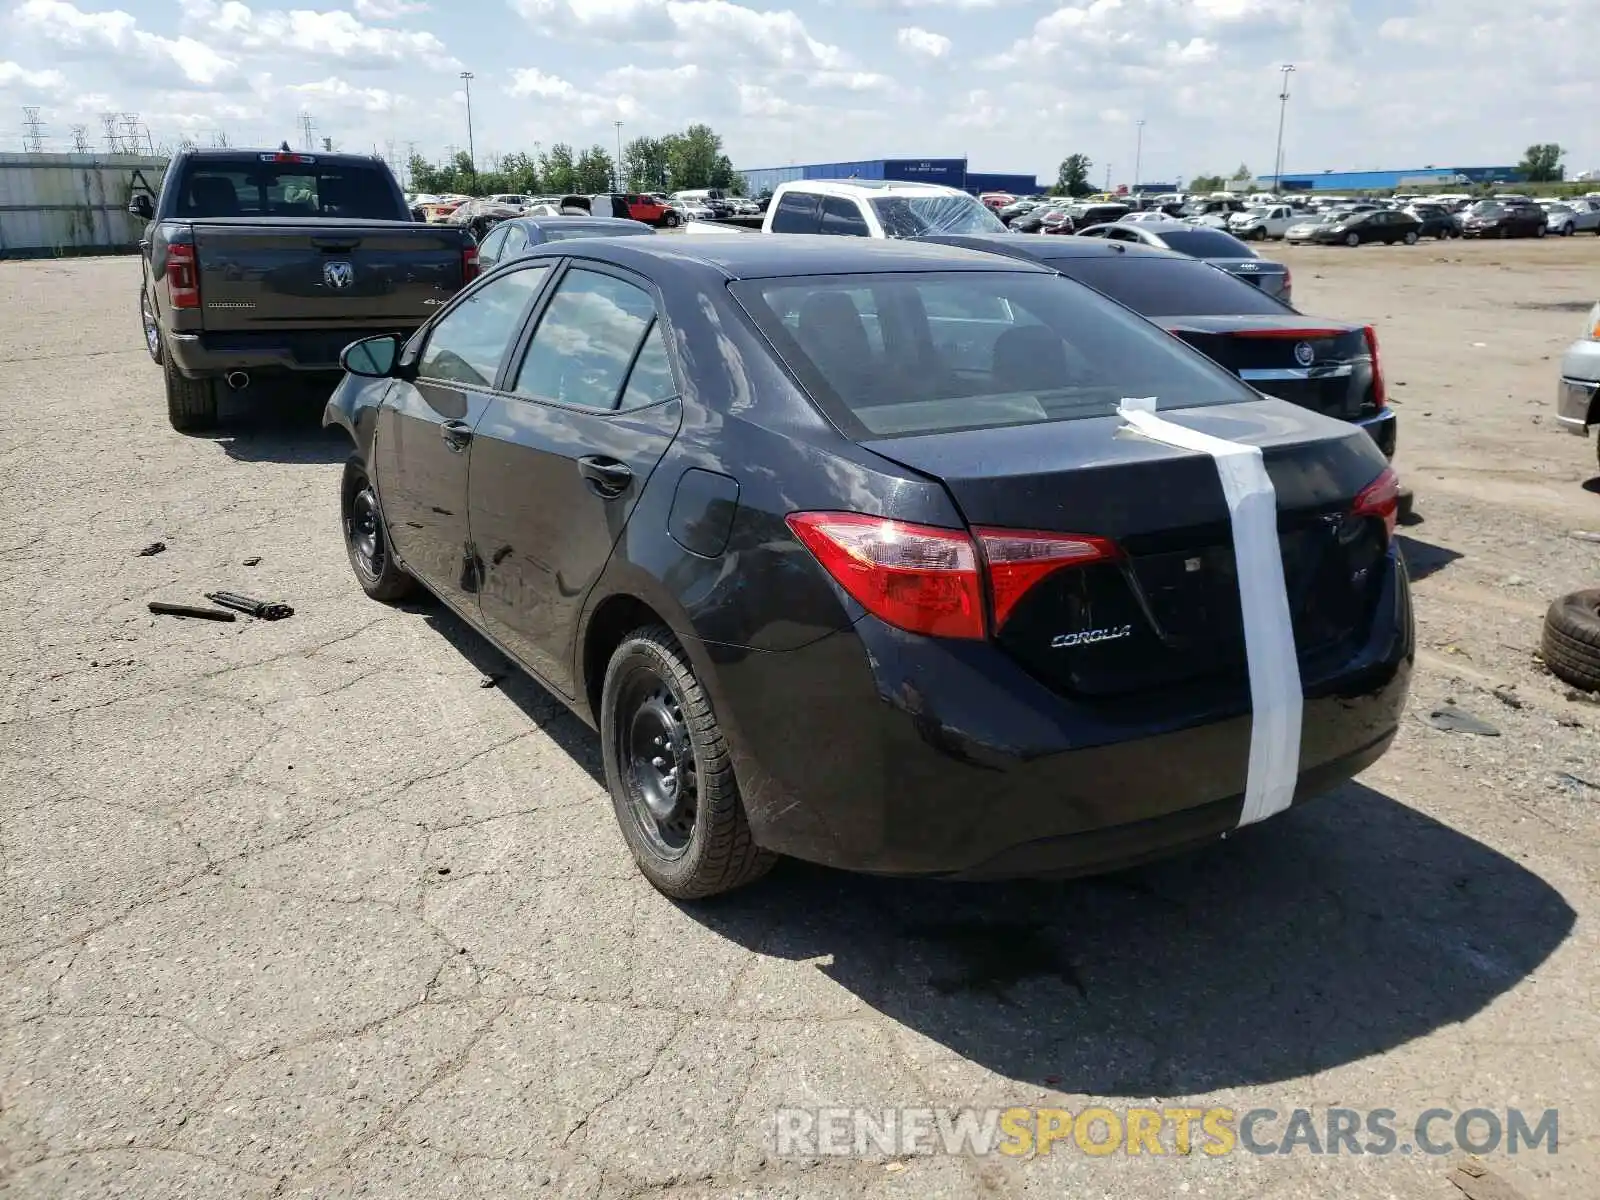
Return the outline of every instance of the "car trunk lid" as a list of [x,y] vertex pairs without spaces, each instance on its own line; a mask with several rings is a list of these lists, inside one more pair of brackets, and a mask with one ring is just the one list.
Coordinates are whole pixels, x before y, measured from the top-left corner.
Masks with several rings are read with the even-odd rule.
[[193,220],[204,326],[209,332],[279,329],[367,329],[393,323],[397,329],[419,325],[463,285],[463,230],[395,221],[352,221],[344,219],[223,218]]
[[[1219,686],[1238,697],[1248,692],[1247,666],[1229,514],[1212,458],[1150,441],[1126,427],[1118,416],[868,441],[868,449],[942,481],[971,526],[1095,536],[1116,542],[1118,557],[1059,570],[1032,586],[992,637],[1031,674],[1060,695],[1088,700],[1167,696],[1189,685]],[[1380,520],[1352,515],[1354,500],[1385,469],[1382,457],[1361,432],[1266,399],[1260,402],[1165,412],[1166,418],[1218,437],[1260,446],[1277,492],[1279,540],[1298,655],[1308,677],[1343,663],[1370,628],[1388,535]]]
[[1288,312],[1282,316],[1222,317],[1168,316],[1158,320],[1170,332],[1225,367],[1259,391],[1341,420],[1356,420],[1377,410],[1371,350],[1363,326],[1314,321]]
[[1205,260],[1213,266],[1248,282],[1272,296],[1284,296],[1288,289],[1289,277],[1287,270],[1283,265],[1258,258],[1239,258],[1233,259],[1209,258]]

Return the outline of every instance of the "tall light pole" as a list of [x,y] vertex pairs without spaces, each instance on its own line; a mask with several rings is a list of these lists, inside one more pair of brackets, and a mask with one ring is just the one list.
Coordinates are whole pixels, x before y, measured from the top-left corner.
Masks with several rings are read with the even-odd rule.
[[473,72],[463,71],[460,76],[464,83],[465,93],[467,123],[469,138],[469,162],[470,172],[476,179],[475,152],[472,123],[472,115],[470,86],[471,80],[475,77]]
[[1293,64],[1284,64],[1280,69],[1282,80],[1280,95],[1280,118],[1274,164],[1274,195],[1281,196],[1282,184],[1283,141],[1287,102],[1290,96],[1289,89],[1289,77],[1296,69]]
[[1142,156],[1142,137],[1143,129],[1146,123],[1145,119],[1139,119],[1136,123],[1137,130],[1136,153],[1136,162],[1132,187],[1134,195],[1138,193],[1141,178]]
[[1106,163],[1105,184],[1104,192],[1110,193],[1111,183],[1112,163]]
[[618,119],[614,124],[616,135],[617,155],[614,172],[615,190],[621,193],[623,180],[622,171],[622,141],[621,136],[622,122]]

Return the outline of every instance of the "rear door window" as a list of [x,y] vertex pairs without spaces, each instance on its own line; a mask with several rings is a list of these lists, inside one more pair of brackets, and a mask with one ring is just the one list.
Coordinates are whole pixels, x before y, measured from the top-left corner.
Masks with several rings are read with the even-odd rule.
[[1125,397],[1154,397],[1159,410],[1249,401],[1256,396],[1233,376],[1150,323],[1067,279],[1032,272],[928,272],[747,280],[729,286],[818,405],[847,435],[866,438],[1109,416]]
[[818,210],[820,197],[815,194],[791,190],[783,195],[774,214],[771,228],[774,233],[817,233],[819,228],[819,217]]
[[656,315],[653,297],[646,290],[611,275],[575,267],[563,277],[539,322],[512,389],[526,397],[586,408],[614,409],[638,349]]
[[868,237],[871,231],[861,213],[859,206],[854,200],[842,197],[824,196],[821,203],[821,214],[818,232],[825,234]]

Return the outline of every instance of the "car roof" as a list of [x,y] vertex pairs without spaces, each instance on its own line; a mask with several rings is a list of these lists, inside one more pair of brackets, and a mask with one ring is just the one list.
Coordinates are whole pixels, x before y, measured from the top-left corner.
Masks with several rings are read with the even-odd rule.
[[[750,231],[730,232],[725,235],[696,238],[673,237],[599,240],[586,245],[582,254],[648,273],[652,268],[697,267],[713,269],[729,279],[931,271],[1046,271],[1042,266],[1014,259],[1001,264],[993,254],[915,240],[828,237],[811,234],[773,234]],[[560,255],[565,242],[539,248],[546,254]]]
[[652,227],[642,222],[622,218],[592,217],[540,214],[515,218],[501,223],[507,225],[515,224],[537,226],[549,226],[563,228],[593,228],[640,227],[648,229]]
[[1042,263],[1071,259],[1113,258],[1138,260],[1142,259],[1193,262],[1193,258],[1165,249],[1095,238],[1059,237],[1048,238],[1026,234],[994,233],[990,234],[936,234],[920,240],[936,244],[991,252]]
[[779,185],[778,191],[814,191],[820,194],[853,197],[869,194],[888,195],[968,195],[959,189],[940,185],[916,182],[868,179],[805,179],[788,181]]

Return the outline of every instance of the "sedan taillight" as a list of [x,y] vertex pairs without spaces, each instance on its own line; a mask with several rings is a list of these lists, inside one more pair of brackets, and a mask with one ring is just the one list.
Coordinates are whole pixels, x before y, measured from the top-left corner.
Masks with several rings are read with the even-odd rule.
[[1357,495],[1352,511],[1356,515],[1380,519],[1384,524],[1386,541],[1394,536],[1398,519],[1400,490],[1399,479],[1393,468],[1386,467],[1378,477]]
[[480,272],[479,250],[475,244],[463,247],[461,256],[462,266],[462,280],[463,286],[477,277]]
[[1373,400],[1376,407],[1381,410],[1387,406],[1386,386],[1381,365],[1377,335],[1373,326],[1369,325],[1364,327],[1363,332],[1371,362]]
[[869,612],[889,624],[916,634],[981,640],[989,629],[983,606],[986,592],[995,630],[1001,628],[1024,595],[1041,580],[1061,569],[1117,558],[1121,551],[1107,539],[1045,532],[978,528],[971,537],[966,532],[852,513],[818,512],[790,514],[786,522],[830,576]]
[[193,309],[201,307],[195,248],[193,244],[183,243],[171,243],[167,248],[166,279],[171,307],[175,309]]

